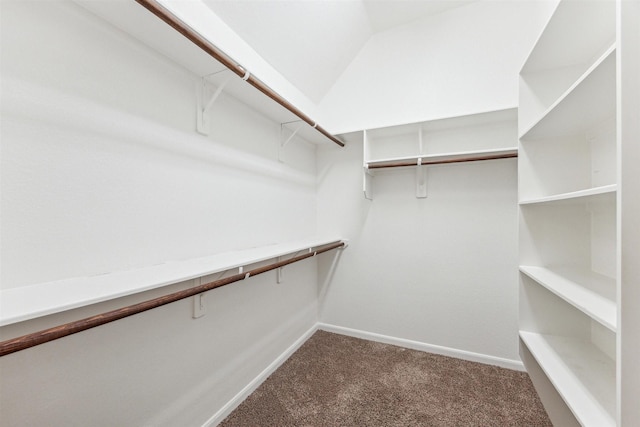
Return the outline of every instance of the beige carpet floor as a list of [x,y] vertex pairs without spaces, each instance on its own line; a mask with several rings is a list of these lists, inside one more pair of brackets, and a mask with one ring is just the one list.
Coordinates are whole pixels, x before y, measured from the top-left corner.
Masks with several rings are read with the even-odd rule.
[[526,373],[461,360],[325,332],[319,330],[231,414],[219,425],[223,427],[274,426],[536,426],[552,426]]

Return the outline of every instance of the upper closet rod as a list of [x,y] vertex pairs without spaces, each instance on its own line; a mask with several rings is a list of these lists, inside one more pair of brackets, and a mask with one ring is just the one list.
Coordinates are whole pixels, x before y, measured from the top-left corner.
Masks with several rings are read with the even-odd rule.
[[168,24],[212,57],[267,96],[285,108],[332,141],[342,147],[344,147],[344,143],[331,134],[278,94],[240,65],[178,18],[162,6],[155,0],[134,0]]

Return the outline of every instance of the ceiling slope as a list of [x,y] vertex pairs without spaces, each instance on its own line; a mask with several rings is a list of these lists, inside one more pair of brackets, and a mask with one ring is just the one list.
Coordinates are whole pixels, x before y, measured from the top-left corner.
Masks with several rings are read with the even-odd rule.
[[432,15],[468,4],[473,0],[308,0],[251,0],[241,1],[219,0],[202,0],[206,5],[267,62],[317,105],[331,88],[369,39],[375,34]]

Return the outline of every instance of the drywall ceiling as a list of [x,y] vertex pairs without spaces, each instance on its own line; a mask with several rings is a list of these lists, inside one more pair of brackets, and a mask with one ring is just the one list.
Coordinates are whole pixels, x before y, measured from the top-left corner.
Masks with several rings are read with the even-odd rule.
[[260,55],[312,101],[317,104],[323,97],[369,39],[378,32],[385,31],[400,25],[470,3],[472,0],[275,0],[248,0],[244,1],[222,0],[203,0],[207,6]]

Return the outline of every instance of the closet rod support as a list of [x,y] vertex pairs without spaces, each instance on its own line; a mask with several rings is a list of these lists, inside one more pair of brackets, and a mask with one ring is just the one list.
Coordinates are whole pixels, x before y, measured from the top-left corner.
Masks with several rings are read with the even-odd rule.
[[[278,151],[278,161],[283,162],[282,155],[281,157],[282,152],[302,127],[304,123],[302,121],[298,121],[299,124],[285,140],[281,141]],[[284,130],[288,128],[286,128],[285,123],[281,123],[281,139],[284,139]]]
[[223,91],[225,87],[230,81],[232,76],[230,75],[218,86],[210,98],[206,101],[206,96],[210,84],[207,82],[206,77],[202,77],[200,90],[198,91],[197,106],[197,131],[204,135],[209,135],[210,131],[210,127],[209,112]]
[[341,147],[344,147],[344,143],[320,126],[300,110],[252,74],[245,68],[200,34],[171,12],[157,0],[134,0],[138,3],[181,34],[214,59],[226,67],[256,89],[275,102],[299,118],[307,123],[328,139]]
[[427,172],[428,168],[422,165],[422,158],[419,157],[416,170],[416,198],[427,198]]

